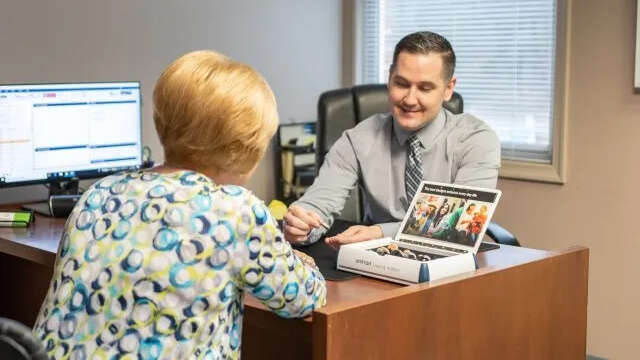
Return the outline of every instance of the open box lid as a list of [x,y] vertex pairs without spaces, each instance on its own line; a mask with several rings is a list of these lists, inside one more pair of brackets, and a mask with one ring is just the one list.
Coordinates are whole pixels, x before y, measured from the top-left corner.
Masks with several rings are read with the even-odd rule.
[[451,253],[477,253],[479,247],[498,202],[501,194],[500,190],[422,181],[410,205],[407,213],[394,239],[395,241],[402,242]]

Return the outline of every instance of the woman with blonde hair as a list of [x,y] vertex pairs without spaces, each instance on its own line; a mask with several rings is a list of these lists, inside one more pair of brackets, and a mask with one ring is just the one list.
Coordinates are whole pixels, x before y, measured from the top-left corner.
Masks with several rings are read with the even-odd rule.
[[239,358],[244,292],[252,295],[281,317],[304,317],[325,303],[326,287],[323,277],[311,262],[294,253],[262,201],[241,186],[251,177],[277,127],[278,119],[275,98],[266,81],[250,67],[211,51],[196,51],[180,57],[161,73],[153,93],[153,118],[165,155],[165,164],[152,169],[115,174],[99,181],[86,191],[68,219],[61,243],[50,288],[33,331],[44,342],[50,358],[139,358],[144,359]]

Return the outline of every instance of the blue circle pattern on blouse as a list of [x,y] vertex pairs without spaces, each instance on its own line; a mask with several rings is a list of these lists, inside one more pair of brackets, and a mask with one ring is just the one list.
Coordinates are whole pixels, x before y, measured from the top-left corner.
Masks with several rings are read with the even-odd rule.
[[168,175],[139,171],[110,176],[96,183],[85,193],[72,213],[64,233],[51,287],[33,331],[43,342],[51,358],[129,358],[148,359],[171,358],[195,358],[210,359],[239,357],[243,306],[243,291],[249,292],[281,316],[304,316],[325,302],[325,289],[321,274],[305,266],[293,254],[263,203],[243,188],[235,186],[216,186],[205,176],[192,172],[181,172]]

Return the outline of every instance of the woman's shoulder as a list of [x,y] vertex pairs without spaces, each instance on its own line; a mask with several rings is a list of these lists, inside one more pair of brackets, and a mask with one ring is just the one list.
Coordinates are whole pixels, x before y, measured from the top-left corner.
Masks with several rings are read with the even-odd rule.
[[197,188],[207,192],[215,190],[217,186],[206,176],[193,171],[181,171],[170,173],[159,173],[147,170],[138,170],[134,171],[122,172],[105,177],[93,184],[88,190],[104,190],[109,192],[114,195],[125,194],[131,196],[141,195],[145,191],[152,191],[148,195],[153,198],[166,196],[168,192],[175,191],[182,188]]
[[143,170],[116,174],[106,177],[93,184],[85,193],[84,197],[79,201],[81,208],[85,205],[95,209],[112,202],[121,204],[133,202],[140,206],[152,205],[156,208],[171,207],[173,208],[183,206],[187,207],[188,212],[201,213],[213,212],[219,214],[231,214],[240,211],[249,211],[255,214],[261,214],[265,212],[266,206],[250,189],[237,185],[216,185],[210,178],[196,172],[186,171],[167,174],[156,173]]
[[108,176],[97,181],[86,190],[76,207],[79,210],[89,209],[94,210],[99,210],[103,213],[108,212],[114,212],[123,204],[134,204],[136,208],[146,204],[158,208],[183,204],[188,204],[194,201],[202,203],[211,203],[210,197],[218,191],[219,187],[204,175],[190,171],[184,171],[167,174],[143,170],[123,172]]
[[211,179],[204,175],[193,171],[183,171],[171,173],[158,173],[142,170],[129,172],[124,172],[108,176],[94,183],[86,192],[101,191],[114,195],[140,196],[151,198],[158,198],[167,197],[171,201],[171,194],[179,200],[184,200],[180,193],[186,189],[197,190],[197,194],[215,197],[223,197],[231,199],[245,199],[251,202],[263,202],[250,190],[240,185],[216,185]]
[[227,224],[232,231],[239,229],[239,225],[245,223],[261,225],[268,222],[268,210],[262,201],[248,189],[235,185],[217,185],[206,176],[193,172],[163,174],[142,171],[115,174],[104,178],[92,185],[78,202],[70,217],[70,224],[79,225],[78,229],[90,229],[95,221],[107,220],[114,226],[124,221],[132,227],[134,223],[143,223],[147,226],[168,226],[172,227],[190,224],[186,229],[200,229],[200,225],[219,223]]
[[227,214],[235,213],[241,217],[247,216],[257,223],[255,224],[262,225],[268,222],[270,214],[268,209],[264,202],[250,190],[241,186],[235,185],[223,185],[216,188],[211,194],[214,207],[219,211],[222,207]]

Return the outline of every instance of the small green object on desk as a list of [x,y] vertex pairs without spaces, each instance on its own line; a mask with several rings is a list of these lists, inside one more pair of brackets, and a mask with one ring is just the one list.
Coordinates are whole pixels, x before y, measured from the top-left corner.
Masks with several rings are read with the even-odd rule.
[[16,211],[14,212],[0,211],[0,227],[29,227],[34,220],[33,212],[27,211]]

